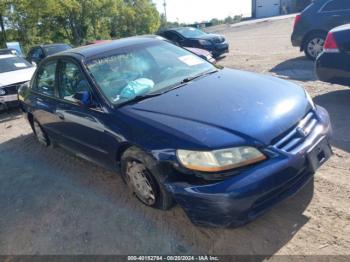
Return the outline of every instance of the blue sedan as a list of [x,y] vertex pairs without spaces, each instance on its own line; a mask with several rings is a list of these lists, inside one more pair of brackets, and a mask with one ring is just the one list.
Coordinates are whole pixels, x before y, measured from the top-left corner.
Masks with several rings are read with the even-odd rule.
[[31,82],[22,86],[19,91],[21,106],[39,142],[45,146],[59,145],[79,156],[110,169],[118,171],[134,195],[146,206],[167,210],[176,203],[183,207],[192,222],[198,225],[224,227],[239,226],[251,221],[281,201],[293,195],[311,180],[316,170],[329,159],[332,153],[330,144],[331,128],[328,112],[315,104],[305,90],[297,85],[274,78],[235,70],[220,68],[211,64],[188,51],[156,37],[131,38],[69,50],[46,58],[39,66]]

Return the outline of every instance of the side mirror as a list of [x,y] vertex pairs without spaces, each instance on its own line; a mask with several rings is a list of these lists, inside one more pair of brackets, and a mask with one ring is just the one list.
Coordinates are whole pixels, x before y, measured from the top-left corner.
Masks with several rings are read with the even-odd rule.
[[87,91],[82,91],[75,93],[73,96],[73,97],[79,104],[83,106],[87,106],[91,105],[91,100],[90,93]]

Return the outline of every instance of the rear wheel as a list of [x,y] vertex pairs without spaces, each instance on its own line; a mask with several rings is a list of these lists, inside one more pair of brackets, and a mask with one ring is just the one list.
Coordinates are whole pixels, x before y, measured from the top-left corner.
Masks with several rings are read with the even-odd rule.
[[39,143],[46,147],[48,147],[50,145],[50,141],[47,135],[40,125],[36,120],[33,120],[32,125],[34,133]]
[[304,46],[304,51],[306,56],[310,59],[314,61],[323,50],[323,49],[325,42],[326,34],[320,33],[316,33],[314,34],[313,34],[306,39]]
[[170,208],[173,204],[172,198],[161,183],[164,171],[153,158],[141,150],[135,147],[128,148],[123,155],[121,161],[121,169],[123,178],[134,195],[144,204],[150,207],[166,210]]

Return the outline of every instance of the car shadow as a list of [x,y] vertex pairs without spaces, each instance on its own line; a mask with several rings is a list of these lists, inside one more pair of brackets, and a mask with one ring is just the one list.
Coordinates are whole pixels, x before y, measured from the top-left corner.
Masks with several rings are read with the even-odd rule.
[[25,135],[0,144],[0,201],[2,237],[5,241],[0,241],[0,253],[12,254],[164,254],[263,255],[262,259],[272,256],[291,240],[300,229],[308,222],[309,218],[303,214],[313,197],[314,187],[313,181],[308,184],[295,196],[285,201],[257,220],[243,227],[234,229],[222,229],[197,227],[192,224],[179,206],[165,212],[143,206],[128,191],[120,176],[73,156],[60,148],[45,148],[38,144],[33,135]]
[[317,77],[315,73],[314,66],[314,62],[310,60],[303,56],[284,61],[276,66],[269,71],[273,73],[277,76],[281,78],[292,80],[302,81],[304,82],[313,81],[317,80]]
[[315,103],[327,109],[328,113],[329,112],[332,123],[333,129],[333,137],[332,142],[334,146],[350,153],[350,114],[348,113],[350,110],[350,89],[348,90],[338,90],[333,92],[329,92],[318,96],[314,98]]
[[1,110],[0,113],[0,124],[12,120],[21,118],[22,114],[22,113],[19,108],[15,108],[13,109]]

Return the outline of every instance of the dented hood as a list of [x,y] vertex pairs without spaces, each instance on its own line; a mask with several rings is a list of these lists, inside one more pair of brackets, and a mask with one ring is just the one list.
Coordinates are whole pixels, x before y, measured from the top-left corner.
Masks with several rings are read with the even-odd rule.
[[212,147],[224,145],[214,143],[216,141],[224,141],[229,144],[231,138],[233,143],[237,142],[237,137],[241,138],[240,143],[249,140],[258,142],[267,145],[276,137],[289,129],[304,117],[309,110],[310,106],[303,89],[295,84],[272,77],[228,69],[224,69],[216,73],[194,81],[180,88],[157,97],[145,100],[138,103],[129,105],[124,108],[130,114],[134,114],[148,123],[158,123],[163,126],[165,125],[176,134],[183,134],[184,138],[191,137]]

